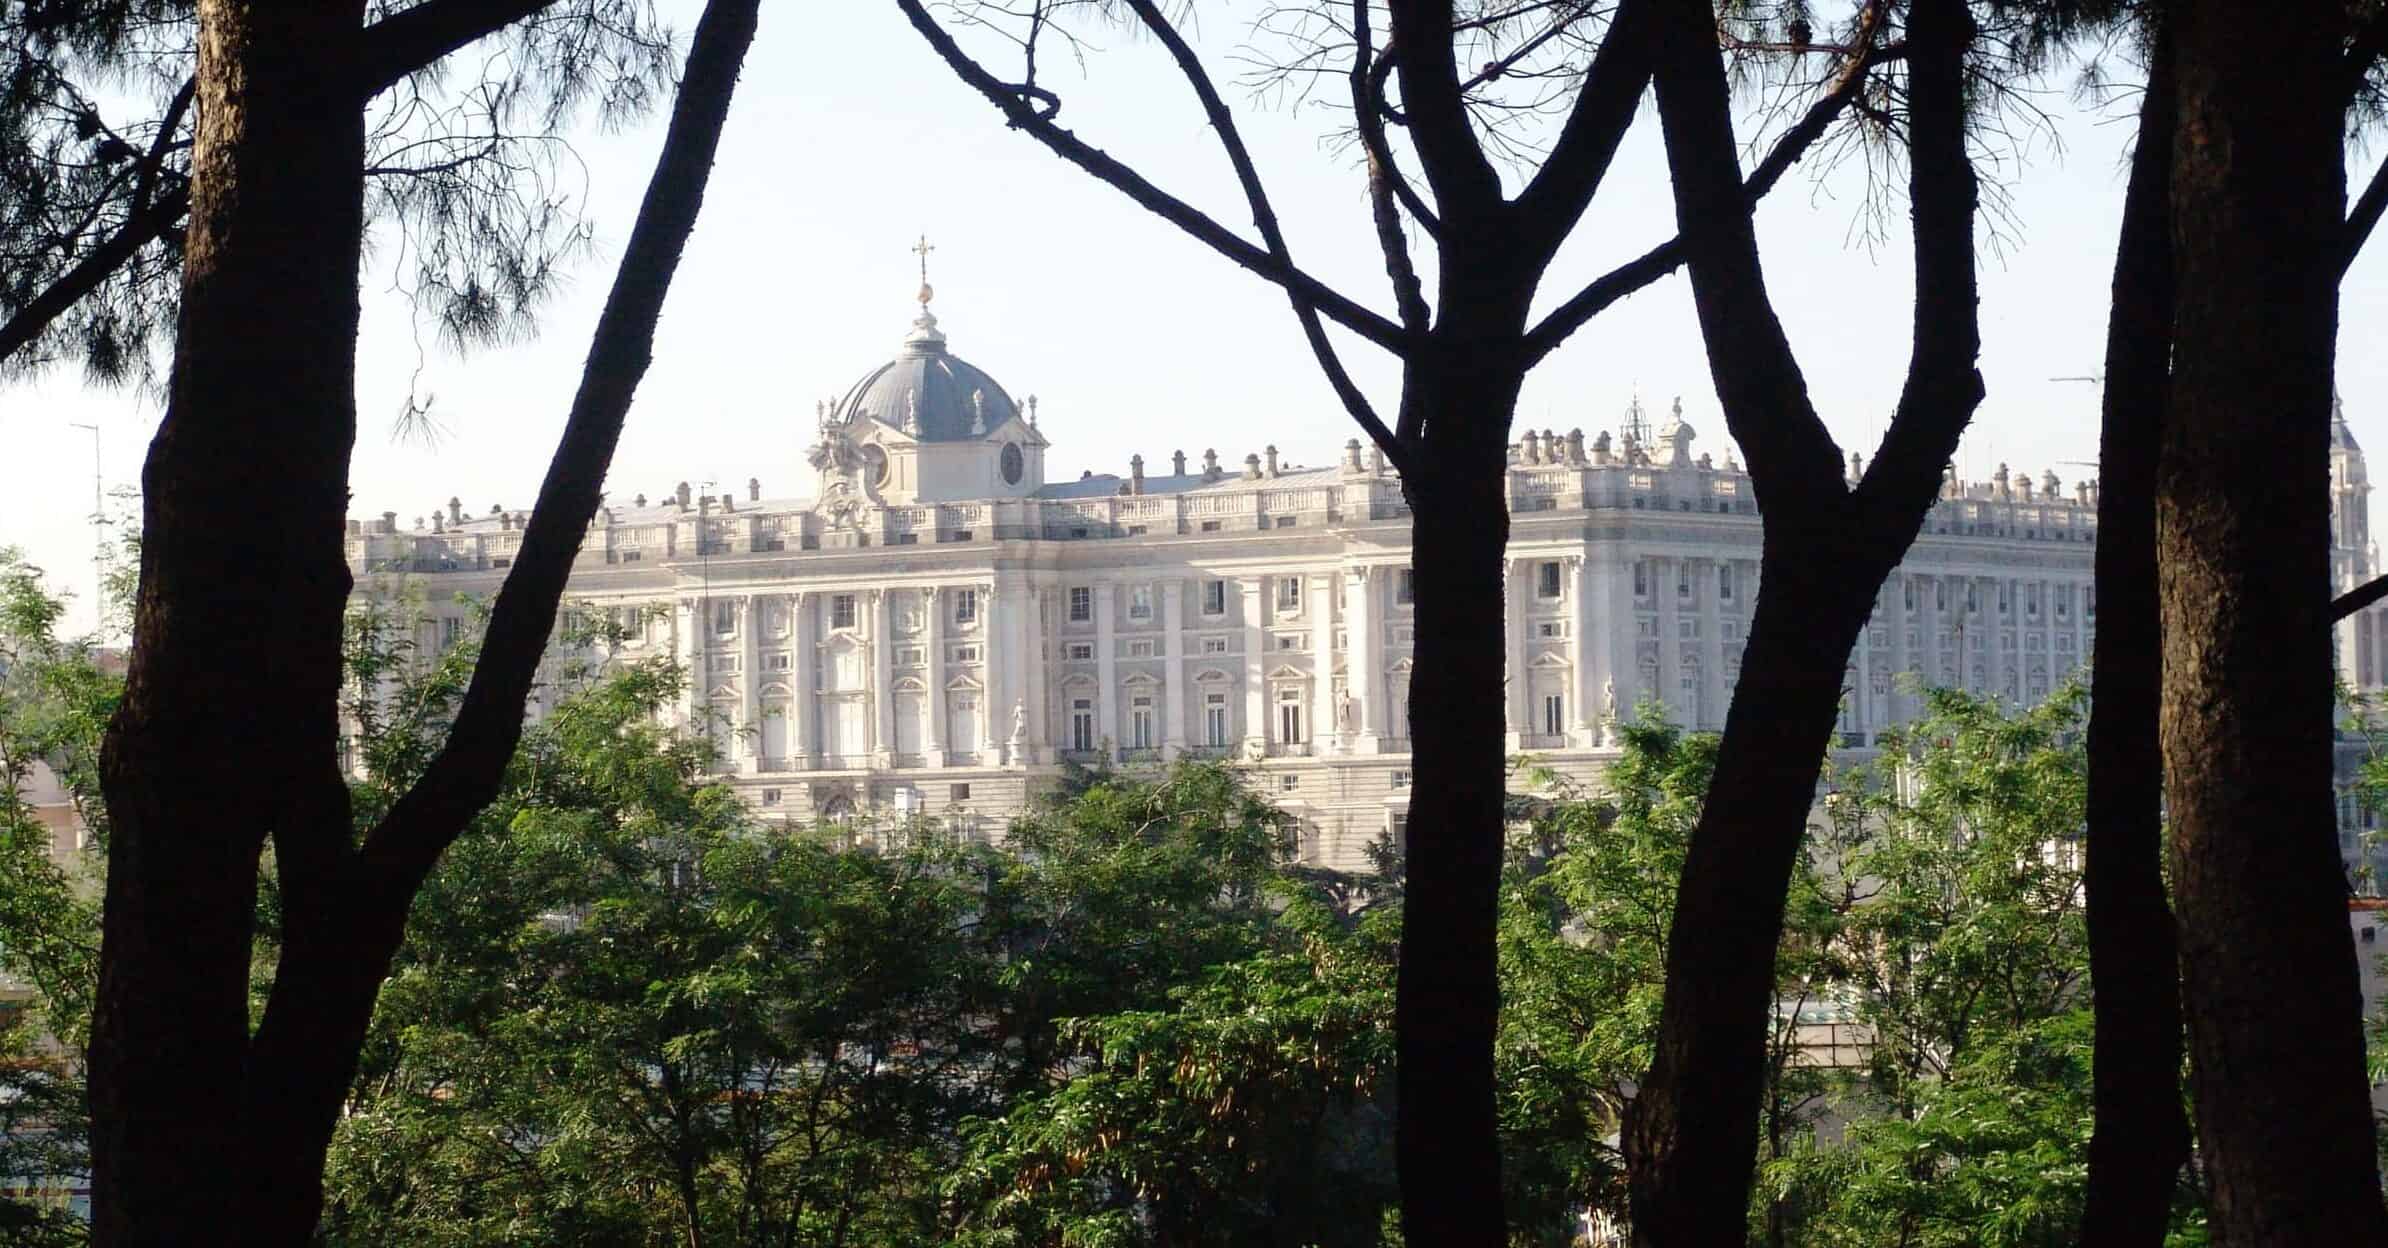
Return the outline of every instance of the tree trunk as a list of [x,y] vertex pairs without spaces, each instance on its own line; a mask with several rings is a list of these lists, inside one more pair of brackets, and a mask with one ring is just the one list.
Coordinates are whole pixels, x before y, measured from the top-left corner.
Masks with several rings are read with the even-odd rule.
[[2218,1244],[2283,1246],[2388,1242],[2367,1093],[2355,955],[2347,931],[2332,798],[2332,664],[2328,618],[2327,432],[2332,394],[2344,193],[2342,52],[2346,9],[2335,2],[2266,7],[2203,2],[2179,8],[2171,218],[2178,289],[2174,382],[2160,444],[2155,506],[2163,649],[2161,735],[2199,1139],[2212,1181],[2212,1226]]
[[1506,428],[1523,375],[1454,365],[1449,353],[1412,363],[1404,397],[1429,411],[1426,452],[1404,484],[1414,515],[1412,552],[1418,617],[1410,698],[1412,794],[1408,815],[1403,945],[1398,971],[1395,1021],[1398,1063],[1396,1147],[1406,1243],[1494,1248],[1505,1244],[1493,1057],[1499,1002],[1495,948],[1506,773],[1504,705],[1504,571],[1508,534]]
[[[702,200],[736,79],[755,27],[757,0],[712,0],[700,18],[664,147],[612,289],[566,427],[456,723],[438,759],[359,848],[335,747],[348,576],[341,534],[351,444],[363,149],[356,66],[362,7],[289,6],[287,12],[225,1],[201,6],[200,110],[181,329],[168,413],[145,471],[147,531],[127,692],[104,745],[104,785],[114,816],[94,1043],[94,1243],[184,1244],[234,1226],[242,1243],[303,1245],[316,1227],[324,1156],[412,897],[442,851],[494,792],[520,733],[522,702],[652,344],[656,319]],[[282,955],[263,1019],[250,1037],[248,990],[258,862],[270,834],[283,893]]]
[[197,127],[179,335],[166,415],[145,466],[142,570],[126,694],[104,742],[103,783],[114,824],[106,886],[101,977],[91,1048],[95,1245],[180,1243],[230,1226],[245,1157],[239,1127],[249,1082],[271,1075],[246,1069],[250,943],[258,859],[266,836],[296,820],[347,819],[336,755],[341,619],[350,585],[343,548],[347,461],[355,429],[354,369],[364,141],[352,70],[363,0],[307,5],[210,0],[200,6]]
[[1666,7],[1655,83],[1676,208],[1711,374],[1732,432],[1745,451],[1764,520],[1760,592],[1707,798],[1688,851],[1669,932],[1665,994],[1652,1070],[1630,1107],[1624,1134],[1637,1245],[1701,1248],[1745,1243],[1784,904],[1840,702],[1846,662],[1885,578],[1905,554],[1936,496],[1942,469],[1982,395],[1972,231],[1978,188],[1966,152],[1962,78],[1974,28],[1960,0],[1916,0],[1907,13],[1909,185],[1916,281],[1912,351],[1898,407],[1871,468],[1853,490],[1845,482],[1838,451],[1809,400],[1803,376],[1770,302],[1743,190],[1714,8],[1703,0],[1683,0]]
[[1845,665],[1881,576],[1850,572],[1769,522],[1758,601],[1706,803],[1688,851],[1669,937],[1665,1001],[1652,1071],[1630,1108],[1627,1136],[1635,1243],[1646,1245],[1736,1245],[1744,1243],[1766,1065],[1766,1020],[1772,1006],[1784,900],[1839,709]]
[[2103,396],[2095,586],[2099,611],[2091,667],[2093,694],[2087,731],[2086,910],[2094,1015],[2093,1120],[2082,1227],[2083,1248],[2158,1248],[2166,1236],[2170,1203],[2190,1142],[2179,1080],[2182,1052],[2177,936],[2162,877],[2161,768],[2157,737],[2161,647],[2156,586],[2155,471],[2171,363],[2173,292],[2169,205],[2173,116],[2171,51],[2159,30],[2126,197],[2114,277]]

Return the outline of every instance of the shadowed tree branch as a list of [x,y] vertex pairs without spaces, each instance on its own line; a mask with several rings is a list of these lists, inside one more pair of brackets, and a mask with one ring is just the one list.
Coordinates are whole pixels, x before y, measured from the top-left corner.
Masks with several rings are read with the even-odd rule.
[[[1146,28],[1160,41],[1195,92],[1227,156],[1272,260],[1286,272],[1297,272],[1280,223],[1232,115],[1192,49],[1151,0],[1127,0]],[[1404,466],[1408,458],[1407,448],[1380,419],[1350,377],[1323,328],[1316,299],[1298,285],[1285,284],[1284,288],[1307,342],[1337,396],[1351,416],[1397,467]]]
[[[1746,180],[1745,193],[1750,211],[1767,195],[1861,93],[1871,69],[1906,58],[1903,44],[1867,44],[1829,91],[1814,102],[1797,123],[1785,131]],[[1552,311],[1527,335],[1526,346],[1531,362],[1539,361],[1602,311],[1672,272],[1685,261],[1681,235],[1602,275]]]
[[1014,129],[1023,130],[1067,161],[1114,188],[1245,269],[1312,301],[1319,312],[1386,350],[1399,354],[1406,349],[1408,335],[1398,324],[1344,296],[1313,277],[1241,237],[1186,202],[1159,188],[1129,167],[1052,122],[1053,109],[1039,110],[1031,105],[1022,88],[1001,81],[961,49],[957,42],[930,16],[919,0],[896,0],[908,20],[957,76],[996,106]]
[[2330,605],[2330,620],[2334,623],[2344,619],[2388,597],[2388,575],[2371,580],[2335,598]]

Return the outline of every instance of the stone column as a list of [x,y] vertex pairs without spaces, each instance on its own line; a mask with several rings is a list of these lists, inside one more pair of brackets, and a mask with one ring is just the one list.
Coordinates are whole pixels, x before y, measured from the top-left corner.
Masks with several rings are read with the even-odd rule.
[[1330,572],[1309,574],[1306,607],[1310,615],[1311,668],[1313,673],[1311,755],[1322,756],[1342,751],[1342,728],[1333,686],[1335,575]]
[[1118,725],[1115,619],[1116,605],[1116,587],[1110,580],[1098,580],[1093,587],[1093,610],[1095,615],[1098,692],[1096,702],[1098,747],[1107,759],[1116,758],[1121,741]]
[[704,618],[707,600],[701,598],[682,598],[676,616],[678,657],[685,670],[687,721],[692,726],[702,726],[708,704],[705,667],[704,630],[708,622]]
[[1383,715],[1380,687],[1384,668],[1377,611],[1375,568],[1362,564],[1345,569],[1345,609],[1347,686],[1356,702],[1356,732],[1347,749],[1353,754],[1374,754],[1380,752]]
[[873,725],[873,766],[886,769],[893,764],[894,731],[893,727],[892,648],[893,639],[891,591],[883,589],[868,590],[871,601],[871,634]]
[[1878,615],[1870,615],[1869,619],[1860,625],[1854,650],[1854,662],[1857,673],[1854,687],[1850,693],[1854,709],[1853,718],[1854,730],[1866,735],[1870,746],[1875,728],[1871,689],[1871,664],[1870,635]]
[[1910,578],[1903,566],[1894,569],[1887,581],[1891,591],[1884,612],[1887,620],[1891,653],[1891,692],[1886,700],[1884,720],[1877,728],[1892,726],[1905,721],[1900,684],[1915,662],[1906,638],[1914,619],[1906,604]]
[[945,754],[947,742],[944,635],[944,614],[948,607],[948,597],[935,585],[919,591],[925,619],[924,667],[925,681],[924,714],[926,718],[924,739],[925,765],[934,768],[946,766]]
[[1592,649],[1588,606],[1595,603],[1591,561],[1585,553],[1567,556],[1567,652],[1569,663],[1566,716],[1569,748],[1590,748],[1598,743],[1597,709],[1598,687],[1592,676]]
[[1184,629],[1184,580],[1174,577],[1162,583],[1160,609],[1164,630],[1165,668],[1161,749],[1164,760],[1174,760],[1183,748],[1186,732]]
[[1720,561],[1704,560],[1696,562],[1693,583],[1700,627],[1698,650],[1702,659],[1701,710],[1702,722],[1696,726],[1703,729],[1721,728],[1724,720],[1725,691],[1719,595]]
[[1048,646],[1044,591],[1031,574],[1022,573],[1023,592],[1018,607],[1022,642],[1020,656],[1022,665],[1017,684],[1025,706],[1027,725],[1027,760],[1015,760],[1051,764],[1050,727]]
[[738,755],[741,773],[750,775],[759,774],[762,745],[760,694],[761,679],[759,645],[763,615],[763,599],[749,593],[738,598],[738,616],[742,702]]
[[[1630,549],[1621,542],[1610,548],[1609,580],[1605,591],[1608,605],[1607,633],[1602,643],[1608,658],[1602,689],[1603,706],[1596,714],[1608,714],[1606,700],[1610,680],[1617,692],[1615,714],[1628,719],[1640,698],[1651,691],[1638,689],[1639,673],[1638,650],[1639,637],[1638,614],[1633,597],[1633,574],[1636,561]],[[1603,733],[1614,734],[1614,727],[1603,725]],[[1610,735],[1605,738],[1613,743],[1617,738]]]
[[1506,734],[1504,749],[1512,754],[1524,748],[1522,738],[1532,720],[1527,706],[1527,672],[1524,655],[1525,620],[1530,564],[1525,560],[1511,557],[1504,560],[1503,605],[1504,657],[1506,684],[1504,703]]
[[1242,593],[1245,703],[1246,707],[1244,741],[1247,756],[1256,758],[1264,755],[1271,731],[1266,683],[1266,634],[1263,629],[1268,605],[1263,577],[1255,575],[1242,578],[1240,585]]
[[[1008,761],[1003,749],[1005,742],[997,740],[998,710],[998,688],[996,657],[999,640],[1008,640],[998,631],[1000,618],[996,612],[997,582],[992,578],[978,588],[980,599],[979,623],[981,688],[978,700],[977,733],[979,752],[974,762],[982,766],[991,758]],[[1001,710],[1002,731],[1008,740],[1010,722],[1009,703],[1003,703]]]
[[1657,689],[1650,692],[1659,702],[1669,708],[1671,716],[1678,722],[1689,726],[1680,697],[1681,654],[1679,621],[1680,607],[1678,584],[1684,574],[1679,559],[1653,558],[1653,599],[1657,607],[1658,649]]
[[[2013,600],[2020,592],[2019,584],[2002,577],[1989,578],[1983,593],[1983,612],[1989,622],[1984,644],[1986,655],[1985,663],[1986,693],[1994,699],[2003,701],[2005,697],[2005,677],[2010,664],[2003,644],[2008,631],[2007,614],[1999,611],[1999,595],[2003,592],[2009,595],[2009,606],[2018,608],[2012,613],[2019,622],[2022,613]],[[2017,641],[2019,659],[2021,638],[2018,634]]]
[[791,619],[791,665],[789,715],[789,770],[810,770],[813,765],[816,708],[813,684],[817,659],[813,637],[814,595],[798,592],[788,596]]

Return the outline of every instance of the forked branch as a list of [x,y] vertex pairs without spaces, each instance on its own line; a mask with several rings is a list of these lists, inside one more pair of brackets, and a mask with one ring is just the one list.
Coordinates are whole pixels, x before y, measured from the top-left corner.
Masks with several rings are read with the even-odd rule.
[[1037,109],[1015,86],[1005,83],[968,54],[928,12],[920,0],[896,0],[907,19],[956,75],[1000,110],[1013,128],[1024,131],[1067,161],[1112,187],[1240,266],[1310,301],[1320,313],[1388,351],[1400,355],[1407,347],[1407,335],[1400,325],[1348,298],[1262,247],[1254,244],[1053,121],[1050,112]]

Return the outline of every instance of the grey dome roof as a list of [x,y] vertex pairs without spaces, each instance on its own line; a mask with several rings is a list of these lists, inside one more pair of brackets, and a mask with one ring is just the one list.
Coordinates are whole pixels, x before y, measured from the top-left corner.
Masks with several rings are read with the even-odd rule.
[[2334,393],[2332,409],[2331,442],[2333,449],[2354,452],[2359,452],[2360,448],[2345,419],[2341,399]]
[[838,420],[875,419],[904,430],[909,417],[918,420],[914,434],[923,441],[973,441],[995,430],[1014,417],[1017,409],[1011,397],[990,375],[946,351],[944,337],[925,308],[897,357],[862,377],[837,405]]

